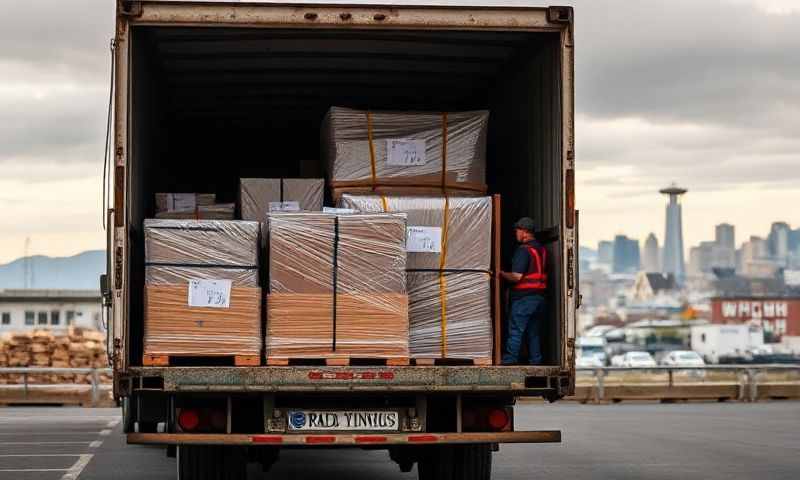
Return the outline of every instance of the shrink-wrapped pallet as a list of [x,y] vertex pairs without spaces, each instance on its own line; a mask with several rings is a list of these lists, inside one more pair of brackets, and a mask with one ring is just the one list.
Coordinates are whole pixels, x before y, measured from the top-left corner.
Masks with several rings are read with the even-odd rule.
[[405,214],[360,214],[302,213],[273,213],[268,215],[269,291],[267,298],[267,332],[265,342],[268,362],[280,359],[303,358],[353,358],[408,359],[408,303],[405,278]]
[[260,312],[261,290],[258,285],[258,249],[259,227],[258,222],[202,220],[159,220],[147,219],[145,223],[145,316],[144,351],[146,363],[157,356],[241,356],[244,362],[251,362],[260,355],[262,340]]
[[408,252],[407,267],[411,356],[415,358],[446,358],[488,361],[491,357],[493,344],[490,282],[492,215],[492,202],[490,197],[448,197],[364,196],[345,194],[340,199],[339,206],[365,212],[404,212],[408,217],[407,248]]
[[156,218],[163,219],[199,219],[222,220],[233,220],[234,216],[235,204],[231,203],[216,203],[216,194],[194,193],[156,193],[155,197],[156,209]]
[[324,179],[268,178],[241,178],[240,183],[239,196],[241,219],[264,222],[268,213],[274,211],[321,211],[324,198]]
[[485,192],[486,143],[489,111],[448,112],[407,112],[365,111],[334,107],[328,111],[323,123],[322,139],[334,199],[338,199],[341,193],[363,193],[367,192],[423,194],[428,193],[447,193],[478,194]]

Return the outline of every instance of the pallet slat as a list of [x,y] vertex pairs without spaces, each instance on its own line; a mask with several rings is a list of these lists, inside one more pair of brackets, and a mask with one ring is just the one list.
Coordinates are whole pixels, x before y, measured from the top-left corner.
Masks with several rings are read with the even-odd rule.
[[144,354],[142,362],[143,366],[168,366],[175,363],[174,360],[179,359],[189,361],[193,360],[202,364],[204,359],[208,359],[210,364],[212,360],[229,360],[235,366],[258,366],[261,364],[259,355],[231,355],[209,356],[172,355],[160,355]]
[[349,366],[353,365],[364,366],[408,366],[411,360],[407,357],[383,358],[361,357],[288,357],[268,356],[265,363],[269,366],[280,366],[299,365],[312,363],[319,364],[323,364],[327,366]]

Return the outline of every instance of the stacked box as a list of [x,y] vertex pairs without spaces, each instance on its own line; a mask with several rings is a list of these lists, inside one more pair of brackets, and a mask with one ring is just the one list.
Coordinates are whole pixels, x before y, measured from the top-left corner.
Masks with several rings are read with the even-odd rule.
[[334,199],[338,199],[342,193],[426,194],[431,193],[481,194],[485,192],[486,141],[489,111],[451,112],[374,112],[332,107],[326,115],[322,129],[323,146]]
[[267,332],[265,341],[267,357],[311,358],[361,357],[366,358],[408,358],[408,301],[405,277],[405,214],[365,214],[343,215],[304,212],[300,213],[273,213],[268,215],[269,247],[269,291],[267,299]]
[[260,355],[262,342],[261,323],[261,290],[258,285],[258,248],[259,226],[257,222],[207,220],[177,220],[149,219],[144,222],[145,244],[145,316],[144,355],[201,356]]
[[490,284],[492,215],[491,197],[431,197],[363,196],[344,194],[339,206],[365,212],[404,212],[408,215],[407,264],[411,356],[417,358],[449,358],[486,359],[491,357],[493,346]]
[[161,219],[198,219],[221,220],[233,220],[235,204],[231,203],[216,203],[216,194],[194,193],[155,193],[156,213],[155,217]]
[[288,178],[284,179],[270,178],[241,178],[239,194],[241,219],[264,222],[268,213],[272,211],[321,211],[324,198],[324,179],[296,179]]

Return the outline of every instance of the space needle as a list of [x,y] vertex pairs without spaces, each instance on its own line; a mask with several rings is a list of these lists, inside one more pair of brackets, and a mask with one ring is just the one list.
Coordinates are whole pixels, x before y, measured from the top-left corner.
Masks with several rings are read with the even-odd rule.
[[685,269],[682,224],[682,212],[681,205],[679,201],[680,196],[687,193],[687,189],[678,187],[674,182],[669,187],[661,189],[660,193],[669,197],[669,202],[666,208],[666,221],[662,267],[662,272],[666,274],[673,274],[676,280],[679,284],[683,284],[685,277]]

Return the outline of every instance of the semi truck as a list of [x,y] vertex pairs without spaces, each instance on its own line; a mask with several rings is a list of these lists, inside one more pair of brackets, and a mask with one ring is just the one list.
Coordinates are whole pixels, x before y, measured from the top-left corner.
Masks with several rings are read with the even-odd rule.
[[[420,479],[491,479],[491,455],[504,443],[560,442],[560,431],[515,428],[514,405],[521,396],[555,401],[574,392],[575,319],[578,306],[578,213],[575,209],[574,88],[574,11],[569,7],[519,8],[325,4],[280,4],[252,1],[117,0],[113,51],[110,166],[111,192],[107,211],[108,266],[102,282],[115,396],[122,406],[124,433],[129,444],[163,445],[168,455],[177,457],[178,479],[245,479],[247,462],[259,462],[267,470],[283,449],[342,448],[383,449],[404,473],[416,467]],[[506,254],[514,249],[512,222],[520,216],[531,216],[541,227],[540,237],[546,241],[549,277],[547,318],[541,322],[544,360],[541,365],[500,365],[501,329],[496,327],[494,365],[346,365],[236,366],[223,364],[143,366],[144,266],[143,220],[153,213],[156,191],[212,191],[233,202],[239,177],[322,177],[319,128],[330,106],[391,110],[445,111],[490,110],[486,177],[490,193],[502,196],[501,244]],[[300,414],[307,420],[297,429]]]

